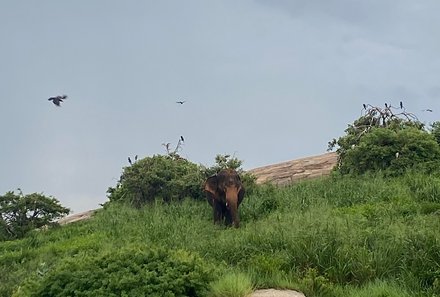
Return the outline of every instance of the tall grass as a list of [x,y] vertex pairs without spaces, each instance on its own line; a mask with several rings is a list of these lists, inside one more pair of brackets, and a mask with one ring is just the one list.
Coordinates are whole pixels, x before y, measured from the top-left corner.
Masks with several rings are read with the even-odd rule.
[[380,287],[406,295],[421,296],[440,294],[440,239],[439,200],[437,196],[437,178],[411,173],[403,177],[387,178],[377,175],[354,178],[335,178],[329,177],[311,181],[305,181],[289,187],[279,189],[271,186],[260,187],[247,197],[240,208],[242,225],[239,229],[226,228],[212,224],[212,211],[206,202],[188,200],[169,204],[157,203],[138,210],[120,205],[115,205],[99,212],[89,221],[75,223],[54,230],[34,232],[22,240],[0,243],[0,296],[8,296],[28,277],[50,269],[63,259],[90,254],[102,253],[130,246],[159,246],[168,249],[182,249],[196,254],[218,267],[218,280],[231,271],[238,274],[244,272],[257,287],[275,287],[300,288],[311,296],[337,296],[343,292],[350,292],[348,296],[361,296],[369,286]]

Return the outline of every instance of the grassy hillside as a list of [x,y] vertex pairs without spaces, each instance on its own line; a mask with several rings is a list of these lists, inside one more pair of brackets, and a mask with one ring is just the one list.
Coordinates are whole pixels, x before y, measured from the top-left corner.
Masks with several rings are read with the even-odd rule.
[[309,297],[316,296],[440,296],[440,178],[411,173],[399,178],[384,178],[379,175],[355,178],[336,178],[328,177],[310,181],[304,181],[286,188],[263,187],[246,197],[240,209],[242,225],[239,229],[226,229],[212,224],[211,210],[207,202],[191,201],[166,205],[160,203],[138,210],[118,205],[100,211],[90,220],[67,225],[54,230],[33,232],[26,239],[0,243],[0,296],[9,296],[15,291],[17,296],[31,296],[27,288],[47,283],[56,272],[65,271],[68,277],[69,265],[80,266],[84,259],[117,253],[129,248],[134,254],[158,249],[171,254],[186,253],[197,258],[210,275],[207,279],[218,292],[225,291],[232,281],[227,275],[234,274],[248,280],[255,287],[280,287],[301,290]]

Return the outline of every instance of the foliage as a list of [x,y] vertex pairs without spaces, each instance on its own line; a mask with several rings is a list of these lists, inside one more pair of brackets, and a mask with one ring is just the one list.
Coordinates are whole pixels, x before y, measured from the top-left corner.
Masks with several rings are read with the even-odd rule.
[[152,157],[147,157],[140,160],[125,168],[118,183],[115,188],[109,188],[108,191],[110,202],[127,202],[134,206],[139,207],[149,202],[159,199],[167,202],[177,200],[181,200],[186,197],[192,197],[196,199],[201,199],[202,195],[201,191],[202,175],[199,166],[183,158],[175,158],[172,156],[166,156],[156,155]]
[[0,197],[0,240],[7,240],[21,238],[30,231],[37,228],[54,224],[54,221],[69,213],[69,209],[65,208],[60,205],[59,201],[52,197],[48,197],[38,193],[35,193],[24,195],[20,189],[17,195],[14,191],[10,191]]
[[[244,273],[257,288],[277,287],[308,291],[307,296],[368,296],[369,287],[373,296],[438,296],[440,292],[440,219],[440,203],[437,197],[439,177],[411,169],[401,176],[392,177],[379,173],[368,173],[362,176],[351,175],[335,176],[300,182],[288,187],[260,187],[246,198],[241,206],[243,220],[240,229],[224,229],[211,223],[211,208],[206,202],[187,198],[177,203],[156,203],[154,207],[144,207],[137,209],[122,204],[111,204],[88,221],[74,223],[44,232],[32,232],[20,240],[0,242],[0,296],[9,296],[21,286],[22,290],[31,279],[41,281],[71,261],[86,266],[100,257],[124,250],[135,250],[146,251],[152,246],[171,254],[176,250],[182,250],[192,255],[199,255],[206,264],[215,266],[216,270],[211,274],[213,283],[221,282],[228,275]],[[127,262],[134,259],[126,255]]]
[[365,113],[345,130],[346,135],[329,142],[329,151],[336,147],[339,158],[338,171],[342,174],[361,174],[371,171],[385,171],[390,175],[402,174],[407,170],[416,167],[429,173],[438,170],[440,163],[440,147],[437,140],[439,134],[440,124],[433,123],[432,133],[424,129],[424,125],[415,118],[412,114],[404,112],[398,113],[393,113],[393,107],[388,105],[383,109],[369,105],[368,109],[365,105]]
[[182,251],[172,251],[161,249],[145,249],[138,247],[109,252],[101,255],[70,259],[64,261],[51,270],[41,273],[39,277],[31,279],[19,289],[14,296],[48,296],[142,296],[204,296],[208,288],[208,284],[212,279],[212,268],[195,255]]
[[433,135],[437,143],[440,144],[440,121],[435,121],[437,122],[432,123],[430,129],[431,134]]
[[124,168],[120,180],[114,188],[110,187],[107,192],[110,202],[127,202],[134,206],[139,207],[157,199],[166,202],[175,201],[179,201],[186,197],[190,197],[197,200],[204,200],[204,195],[202,190],[202,186],[206,178],[224,168],[235,168],[239,173],[247,192],[255,188],[255,177],[239,168],[243,162],[234,157],[216,155],[216,165],[209,168],[195,164],[172,153],[165,156],[157,155],[141,159]]

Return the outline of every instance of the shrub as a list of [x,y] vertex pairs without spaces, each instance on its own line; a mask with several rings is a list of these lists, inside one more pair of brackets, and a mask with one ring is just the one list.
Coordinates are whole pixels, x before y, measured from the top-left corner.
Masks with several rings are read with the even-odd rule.
[[153,249],[145,250],[133,247],[128,249],[110,252],[96,256],[88,256],[66,260],[56,267],[39,277],[34,277],[26,282],[13,296],[115,296],[204,296],[208,289],[209,282],[213,280],[213,270],[197,256],[181,250],[175,251],[167,251],[163,249]]
[[192,197],[200,200],[203,196],[201,190],[201,186],[203,178],[200,166],[182,158],[175,158],[171,156],[166,156],[156,155],[142,159],[136,162],[131,166],[125,167],[121,176],[120,181],[115,188],[109,188],[108,191],[110,202],[117,201],[127,202],[134,206],[139,207],[156,199],[160,199],[167,202],[174,200],[180,200],[186,197]]
[[439,123],[433,123],[430,131],[424,129],[424,125],[416,119],[414,115],[405,111],[396,112],[396,108],[386,105],[385,109],[364,105],[365,113],[345,130],[347,134],[337,139],[333,139],[329,144],[328,150],[332,150],[336,145],[339,158],[338,171],[343,174],[362,174],[368,172],[383,171],[390,175],[401,175],[409,169],[414,168],[430,173],[440,168]]
[[173,154],[164,156],[160,155],[145,158],[135,162],[130,166],[124,168],[121,178],[116,187],[110,187],[107,192],[110,202],[127,202],[132,205],[138,207],[158,199],[168,202],[181,200],[186,197],[190,197],[197,200],[204,199],[204,195],[202,188],[204,181],[208,177],[224,168],[233,168],[237,170],[241,177],[247,193],[249,194],[255,187],[255,177],[239,168],[242,162],[236,158],[231,158],[227,156],[216,155],[216,165],[209,167],[200,166]]
[[20,238],[24,237],[28,232],[34,229],[53,224],[55,220],[69,213],[69,209],[63,207],[56,198],[44,196],[43,194],[35,193],[24,195],[20,189],[18,195],[11,191],[0,197],[0,241]]

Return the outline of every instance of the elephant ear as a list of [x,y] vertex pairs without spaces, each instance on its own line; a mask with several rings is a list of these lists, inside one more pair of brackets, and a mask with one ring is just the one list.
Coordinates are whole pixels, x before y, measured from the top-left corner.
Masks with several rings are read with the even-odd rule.
[[217,184],[218,186],[217,179],[217,175],[214,175],[210,177],[206,180],[204,187],[205,192],[209,193],[213,195],[216,195],[217,191]]

